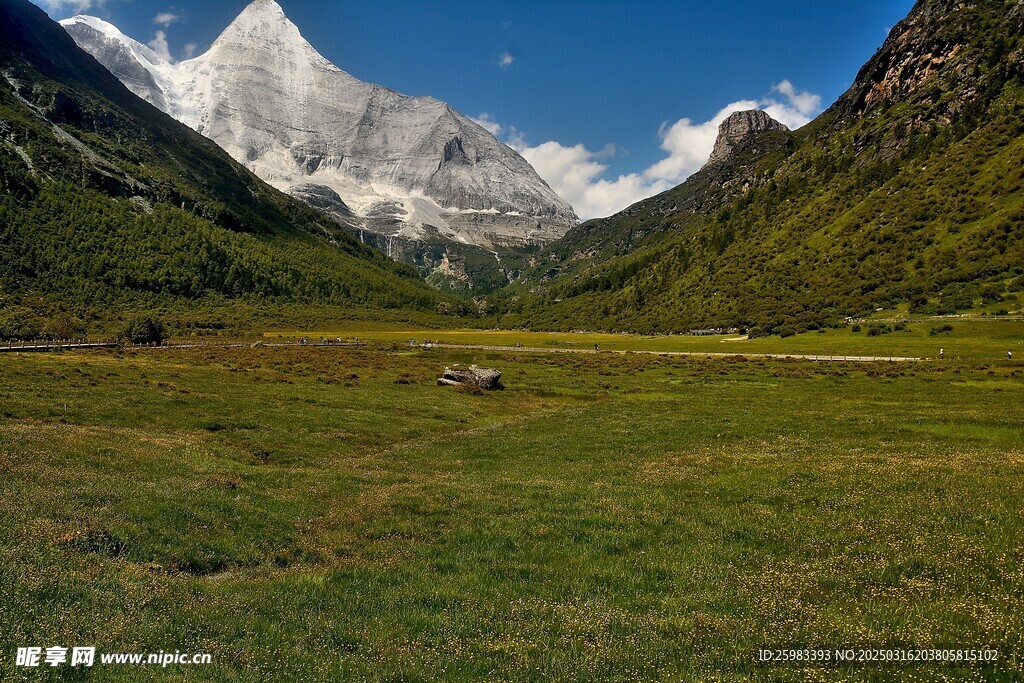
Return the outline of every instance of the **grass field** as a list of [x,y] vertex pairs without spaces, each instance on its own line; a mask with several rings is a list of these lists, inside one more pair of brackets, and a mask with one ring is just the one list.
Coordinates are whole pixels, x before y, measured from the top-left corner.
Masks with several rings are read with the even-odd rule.
[[[1024,477],[1024,362],[986,356],[1021,337],[1021,327],[1001,327],[1003,338],[981,341],[991,330],[957,324],[944,341],[947,363],[855,364],[617,355],[496,354],[402,348],[409,331],[345,330],[346,335],[400,340],[364,348],[248,348],[0,355],[0,679],[125,681],[746,680],[1019,680],[1024,674]],[[767,668],[753,659],[760,646],[941,645],[998,647],[1002,660],[994,666]],[[81,671],[14,668],[17,647],[94,645],[102,652],[206,652],[214,657],[211,667],[102,667]],[[445,364],[471,361],[501,368],[507,390],[480,395],[433,384]],[[901,333],[858,339],[841,331],[742,345],[890,343]],[[907,350],[940,343],[916,327],[904,336]],[[668,338],[674,343],[727,346],[714,339]],[[601,343],[648,344],[646,338],[601,338]]]

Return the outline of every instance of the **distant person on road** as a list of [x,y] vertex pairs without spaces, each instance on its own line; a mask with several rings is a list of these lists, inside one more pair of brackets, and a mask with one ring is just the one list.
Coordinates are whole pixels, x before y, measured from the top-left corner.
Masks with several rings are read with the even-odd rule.
[[599,344],[595,343],[594,348],[595,351],[599,351]]
[[943,358],[944,358],[944,349],[940,349],[940,359]]
[[1009,350],[1007,352],[1007,358],[1008,360],[1012,360],[1012,352],[1013,351]]

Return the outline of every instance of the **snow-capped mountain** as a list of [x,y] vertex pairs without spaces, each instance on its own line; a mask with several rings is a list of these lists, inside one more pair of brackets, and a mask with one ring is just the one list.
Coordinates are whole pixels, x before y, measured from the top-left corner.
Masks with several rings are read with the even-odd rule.
[[489,248],[555,240],[579,221],[569,204],[556,195],[524,159],[477,124],[437,99],[403,95],[378,85],[364,83],[330,63],[311,46],[274,0],[256,0],[226,29],[203,56],[172,64],[102,19],[80,16],[60,22],[79,45],[114,73],[134,93],[213,140],[266,181],[360,227],[386,235],[416,239],[435,232],[456,241]]

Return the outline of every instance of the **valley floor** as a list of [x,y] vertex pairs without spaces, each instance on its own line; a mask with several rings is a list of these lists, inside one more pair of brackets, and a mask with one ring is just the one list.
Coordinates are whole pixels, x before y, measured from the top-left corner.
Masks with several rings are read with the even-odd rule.
[[[446,329],[404,326],[395,322],[372,326],[362,321],[337,325],[324,331],[278,331],[265,333],[262,338],[269,342],[295,341],[303,337],[315,342],[321,338],[389,342],[407,345],[412,341],[419,345],[426,341],[468,346],[516,346],[549,348],[553,350],[592,350],[595,344],[605,351],[645,351],[649,352],[746,355],[760,354],[818,356],[899,357],[930,359],[963,360],[988,361],[1006,359],[1007,350],[1016,358],[1024,358],[1024,319],[934,318],[907,323],[902,329],[894,329],[894,324],[886,321],[865,322],[856,333],[852,326],[829,329],[787,337],[771,336],[751,339],[735,334],[704,336],[675,335],[667,336],[648,336],[631,334],[546,332],[515,330]],[[872,335],[873,326],[879,333]]]
[[[370,347],[259,347],[0,355],[0,679],[66,680],[70,673],[15,668],[14,651],[24,646],[95,646],[101,652],[198,652],[212,655],[212,666],[138,667],[99,664],[80,680],[126,681],[539,680],[890,680],[907,669],[889,666],[767,667],[754,661],[758,648],[789,646],[991,646],[1001,654],[995,665],[917,665],[919,680],[1018,680],[1024,673],[1024,518],[1023,362],[992,355],[1020,331],[983,343],[962,326],[940,342],[925,328],[912,328],[897,353],[959,342],[966,351],[943,362],[846,364],[762,359],[665,357],[636,354],[536,354],[408,347],[409,330],[335,332],[374,340]],[[482,395],[434,385],[442,368],[456,362],[476,362],[502,369],[507,390]],[[851,349],[846,330],[799,338]],[[570,337],[578,344],[647,344],[643,339]],[[716,339],[672,338],[685,344],[728,345]],[[874,344],[899,339],[894,333],[860,340]],[[758,351],[780,340],[751,340]]]

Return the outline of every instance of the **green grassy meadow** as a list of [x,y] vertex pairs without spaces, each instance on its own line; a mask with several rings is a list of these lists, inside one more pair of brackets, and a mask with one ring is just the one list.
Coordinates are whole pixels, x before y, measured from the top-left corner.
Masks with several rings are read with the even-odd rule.
[[[941,343],[916,324],[905,335],[906,350],[945,345],[947,362],[856,364],[637,355],[506,354],[406,347],[409,330],[339,330],[375,342],[364,348],[255,347],[0,356],[0,679],[110,681],[494,681],[1019,680],[1024,674],[1024,478],[1024,360],[986,357],[1008,343],[1021,344],[1021,324],[1004,323],[1003,337],[981,342],[993,330],[959,323]],[[1002,660],[994,666],[919,666],[767,667],[754,661],[760,646],[941,645],[998,647]],[[102,652],[208,651],[212,667],[101,667],[85,671],[14,668],[16,647],[94,645]],[[434,385],[440,370],[454,362],[477,362],[502,369],[507,390],[481,394]],[[838,332],[732,343],[745,350],[818,342],[866,351]],[[718,340],[674,337],[672,343],[726,347]],[[653,340],[614,336],[599,343],[651,344]],[[434,331],[430,338],[471,338],[474,333]],[[902,339],[894,333],[854,341],[873,344]],[[949,357],[958,340],[968,351]]]

